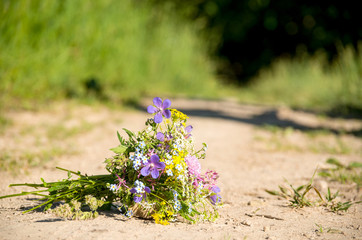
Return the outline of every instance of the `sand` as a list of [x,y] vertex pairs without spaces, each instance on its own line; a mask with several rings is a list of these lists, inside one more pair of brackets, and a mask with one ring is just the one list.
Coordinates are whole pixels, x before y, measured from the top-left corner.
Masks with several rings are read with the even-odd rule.
[[[313,113],[288,109],[263,106],[241,105],[233,101],[215,101],[174,99],[171,106],[187,113],[194,128],[193,134],[199,147],[203,141],[209,145],[206,159],[201,162],[203,171],[214,169],[220,173],[219,184],[224,205],[220,210],[220,218],[213,222],[205,222],[192,225],[181,222],[172,223],[167,226],[157,225],[153,221],[135,218],[125,221],[115,212],[100,212],[100,216],[94,220],[80,221],[63,220],[51,214],[38,211],[23,214],[22,210],[34,205],[33,197],[19,197],[0,200],[0,239],[249,239],[362,239],[362,204],[354,204],[345,212],[334,213],[322,206],[295,208],[289,206],[288,200],[268,194],[264,189],[277,190],[279,185],[287,186],[284,179],[296,186],[308,183],[317,167],[320,169],[329,166],[324,162],[330,157],[336,158],[344,164],[362,161],[362,139],[356,135],[362,128],[362,123],[360,119],[319,116]],[[112,153],[109,149],[117,145],[116,131],[124,127],[134,131],[141,130],[148,115],[144,109],[149,103],[145,100],[140,110],[120,110],[97,106],[83,106],[66,103],[59,104],[40,111],[14,111],[6,113],[13,123],[0,136],[0,151],[22,151],[27,148],[48,143],[47,139],[38,138],[35,144],[31,134],[24,135],[19,129],[33,129],[35,135],[50,125],[59,122],[64,122],[66,127],[87,123],[93,126],[63,141],[59,139],[49,143],[73,149],[74,153],[57,156],[40,167],[28,167],[25,172],[21,167],[13,173],[5,171],[0,171],[0,195],[15,193],[25,188],[8,188],[9,183],[39,182],[42,176],[47,182],[66,178],[66,173],[55,169],[56,165],[91,175],[106,173],[103,162],[106,157],[110,157]],[[343,184],[316,176],[314,184],[324,195],[328,186],[333,192],[340,191],[340,201],[360,201],[362,197],[355,184]],[[314,130],[321,133],[316,136],[306,134]],[[309,198],[318,199],[312,194]],[[343,130],[344,134],[335,134]]]

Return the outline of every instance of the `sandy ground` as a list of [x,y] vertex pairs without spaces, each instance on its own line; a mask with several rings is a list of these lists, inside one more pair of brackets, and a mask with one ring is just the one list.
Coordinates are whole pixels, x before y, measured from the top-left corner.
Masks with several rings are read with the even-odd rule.
[[[101,212],[97,219],[85,221],[69,221],[58,218],[49,213],[37,212],[22,214],[22,209],[33,206],[32,197],[20,197],[0,200],[0,239],[362,239],[362,204],[355,204],[346,212],[334,213],[323,207],[291,208],[288,201],[266,193],[265,189],[276,190],[286,179],[295,186],[307,183],[317,167],[321,168],[326,167],[325,161],[330,157],[335,157],[345,164],[355,161],[362,162],[362,139],[355,134],[362,130],[362,121],[357,119],[344,119],[323,117],[310,113],[281,108],[277,109],[263,106],[240,105],[231,101],[211,101],[176,99],[171,106],[187,113],[194,128],[194,135],[197,143],[206,142],[209,146],[206,159],[201,162],[203,170],[212,169],[217,170],[221,176],[219,180],[224,206],[220,210],[220,218],[212,223],[206,222],[193,225],[177,222],[167,226],[158,225],[151,221],[134,218],[124,222],[116,212]],[[47,143],[77,150],[72,154],[59,155],[41,167],[28,167],[26,172],[21,168],[15,170],[17,175],[4,171],[0,171],[0,195],[15,193],[25,189],[8,187],[9,183],[38,182],[41,176],[47,181],[59,180],[66,177],[65,173],[54,169],[58,166],[91,174],[105,173],[103,161],[112,154],[108,149],[117,145],[116,131],[124,127],[136,131],[142,129],[148,114],[144,111],[121,111],[98,106],[70,106],[62,104],[39,112],[10,112],[6,115],[14,122],[0,137],[0,151],[11,150],[15,154],[34,145],[31,135],[22,133],[21,128],[28,129],[35,128],[34,133],[45,130],[51,123],[64,122],[66,127],[86,123],[92,126],[80,133],[64,140],[52,141],[38,137],[35,145],[40,146]],[[333,192],[340,190],[341,201],[353,200],[357,201],[362,199],[361,194],[353,184],[342,184],[316,177],[315,184],[324,194],[329,186]],[[322,132],[316,136],[306,134],[312,130]],[[334,133],[341,130],[345,131],[341,136]]]

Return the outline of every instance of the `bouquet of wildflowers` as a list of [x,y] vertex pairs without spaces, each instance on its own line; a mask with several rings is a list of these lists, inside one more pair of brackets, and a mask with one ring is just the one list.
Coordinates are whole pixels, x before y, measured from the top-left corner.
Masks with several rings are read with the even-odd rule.
[[[42,184],[13,184],[9,186],[26,186],[45,189],[4,196],[0,198],[10,197],[31,194],[41,196],[44,202],[27,211],[33,210],[39,207],[45,206],[45,210],[49,209],[56,203],[60,201],[66,202],[50,210],[59,216],[71,219],[84,219],[95,218],[98,214],[97,209],[116,207],[126,219],[134,216],[154,219],[156,223],[165,225],[176,220],[180,217],[192,223],[202,220],[212,220],[219,216],[217,210],[221,203],[220,189],[217,185],[218,174],[214,171],[208,171],[202,175],[200,160],[205,158],[206,144],[200,150],[196,150],[192,133],[193,126],[187,124],[188,117],[183,113],[175,109],[170,108],[171,104],[170,100],[156,97],[153,101],[153,105],[148,106],[147,111],[154,116],[147,120],[145,129],[137,133],[124,129],[128,136],[128,140],[124,138],[117,132],[120,145],[111,149],[116,155],[105,160],[106,168],[109,174],[89,176],[81,173],[59,168],[68,172],[68,178],[58,182],[46,182],[42,179]],[[77,175],[78,179],[71,179],[72,175]]]

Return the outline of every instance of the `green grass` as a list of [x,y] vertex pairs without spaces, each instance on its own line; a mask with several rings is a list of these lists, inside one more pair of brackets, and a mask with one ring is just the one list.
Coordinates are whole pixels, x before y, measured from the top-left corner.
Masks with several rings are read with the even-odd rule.
[[313,109],[325,111],[336,110],[340,112],[362,111],[362,42],[357,50],[351,47],[340,47],[339,54],[330,65],[322,51],[313,55],[301,54],[296,58],[281,58],[274,61],[271,66],[262,70],[249,86],[240,88],[222,85],[217,79],[215,64],[209,54],[210,46],[219,44],[200,33],[197,24],[180,17],[172,12],[167,4],[151,4],[146,1],[118,0],[73,1],[5,0],[0,2],[0,109],[11,107],[34,108],[40,104],[46,104],[51,100],[74,98],[83,100],[92,99],[104,102],[132,104],[145,96],[178,96],[216,98],[221,97],[237,97],[243,102],[291,106],[296,108]]
[[325,111],[336,111],[340,113],[349,113],[356,112],[361,114],[362,110],[362,41],[357,51],[353,47],[340,48],[339,54],[331,64],[329,64],[323,51],[319,52],[312,56],[311,55],[303,54],[296,58],[281,58],[273,62],[271,67],[261,70],[259,75],[252,81],[250,85],[240,90],[239,97],[241,101],[253,103],[265,103],[273,105],[284,105],[297,108],[318,110]]
[[[328,210],[334,213],[338,213],[342,211],[347,211],[354,204],[358,204],[362,203],[362,201],[358,201],[354,202],[352,201],[342,202],[335,199],[339,196],[338,190],[335,194],[331,193],[330,189],[328,187],[328,191],[324,197],[322,195],[319,189],[316,188],[313,184],[314,179],[317,169],[308,183],[300,186],[299,187],[295,187],[286,180],[288,187],[279,186],[279,191],[275,190],[264,190],[269,194],[280,197],[285,199],[289,201],[290,206],[298,208],[309,207],[316,207],[323,206]],[[310,196],[311,191],[315,192],[318,198],[316,199]]]
[[351,162],[350,164],[346,165],[343,164],[338,160],[334,158],[330,158],[325,162],[331,166],[332,167],[322,169],[318,174],[320,176],[335,181],[337,181],[344,184],[352,183],[352,182],[356,183],[358,190],[362,185],[362,163],[360,162]]
[[143,96],[170,95],[213,97],[217,95],[219,87],[214,75],[214,67],[207,56],[207,44],[197,37],[198,32],[191,22],[179,19],[164,6],[152,6],[143,1],[121,0],[70,1],[10,0],[0,2],[0,103],[13,107],[19,106],[26,107],[41,103],[46,103],[50,100],[68,98],[94,98],[124,103],[130,101],[134,101]]
[[319,233],[331,233],[336,234],[334,233],[340,234],[344,234],[341,230],[330,228],[323,227],[321,224],[315,224],[317,228],[316,232]]

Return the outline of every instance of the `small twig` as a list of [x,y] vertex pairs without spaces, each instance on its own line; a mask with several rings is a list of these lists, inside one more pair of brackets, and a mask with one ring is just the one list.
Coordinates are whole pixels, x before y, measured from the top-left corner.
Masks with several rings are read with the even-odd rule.
[[256,216],[258,217],[262,217],[275,220],[280,220],[284,221],[284,219],[276,217],[270,215],[260,214],[251,214],[245,213],[246,216],[252,217]]

